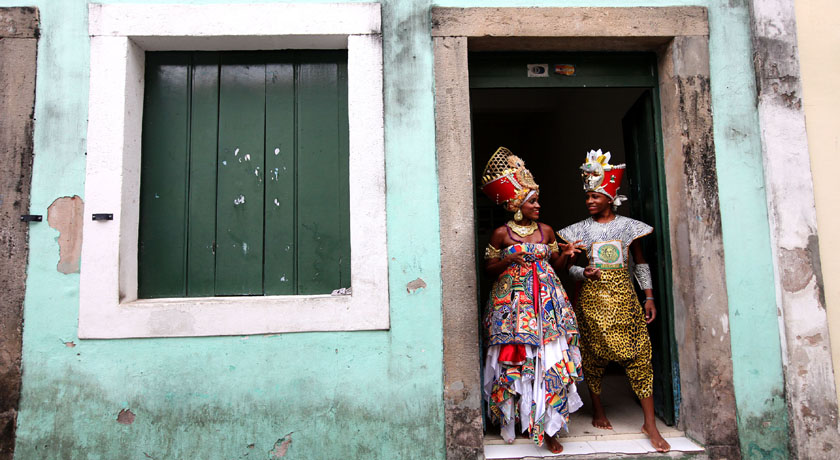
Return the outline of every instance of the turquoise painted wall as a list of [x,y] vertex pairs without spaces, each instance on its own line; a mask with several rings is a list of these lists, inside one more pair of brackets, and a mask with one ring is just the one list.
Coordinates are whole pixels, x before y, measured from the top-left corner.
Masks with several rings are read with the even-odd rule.
[[[78,311],[78,275],[62,275],[54,269],[58,258],[57,232],[44,223],[31,225],[23,355],[24,377],[16,458],[106,459],[137,458],[268,458],[277,441],[291,439],[285,458],[443,458],[442,357],[437,189],[434,150],[433,62],[429,25],[429,0],[387,0],[383,2],[389,265],[392,328],[388,331],[349,333],[308,333],[262,336],[175,339],[79,340],[76,334]],[[748,8],[744,0],[668,1],[449,1],[437,2],[442,6],[646,6],[701,5],[709,8],[713,108],[737,404],[743,454],[749,458],[786,458],[787,434],[780,347],[750,47]],[[89,54],[86,0],[0,0],[0,6],[39,6],[43,33],[39,44],[32,212],[43,214],[56,197],[83,195]],[[132,425],[118,424],[115,419],[122,408],[137,414]],[[181,3],[250,3],[255,0],[177,0]],[[420,277],[428,286],[409,294],[405,284]],[[130,3],[169,3],[162,0],[134,0]]]

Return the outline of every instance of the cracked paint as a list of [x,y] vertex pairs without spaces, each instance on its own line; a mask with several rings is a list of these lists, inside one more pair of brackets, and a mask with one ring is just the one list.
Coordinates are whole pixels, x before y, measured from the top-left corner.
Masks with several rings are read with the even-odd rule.
[[[807,342],[807,344],[811,346],[815,346],[822,345],[823,341],[824,341],[823,337],[821,333],[817,333],[809,336],[801,337],[803,341]],[[800,338],[799,336],[796,338]]]
[[422,278],[418,278],[406,284],[407,292],[411,294],[420,289],[428,287]]
[[798,292],[806,288],[814,276],[812,261],[812,256],[809,249],[805,248],[798,248],[790,249],[781,247],[779,255],[781,261],[780,266],[781,271],[780,276],[782,285],[785,290],[789,292]]
[[283,437],[277,440],[274,445],[272,450],[269,452],[270,458],[275,459],[284,457],[292,443],[292,439],[291,436],[293,432],[290,432]]
[[62,274],[78,273],[80,269],[80,258],[82,242],[82,221],[84,210],[84,202],[78,195],[71,197],[59,197],[49,206],[47,219],[50,227],[60,231],[57,239],[59,246],[59,260],[56,268]]
[[120,424],[127,425],[131,425],[134,421],[136,417],[134,413],[129,409],[122,409],[117,416],[116,421]]

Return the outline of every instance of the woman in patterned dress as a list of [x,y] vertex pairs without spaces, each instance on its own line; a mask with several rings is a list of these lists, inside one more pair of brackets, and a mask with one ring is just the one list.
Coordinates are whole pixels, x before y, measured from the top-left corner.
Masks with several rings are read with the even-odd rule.
[[562,445],[553,437],[561,428],[567,428],[569,414],[582,406],[575,383],[581,380],[581,359],[576,321],[569,301],[552,266],[565,268],[574,249],[572,245],[564,245],[562,254],[551,227],[538,222],[540,207],[538,200],[538,187],[520,159],[504,148],[499,148],[485,170],[483,191],[498,203],[515,212],[514,219],[494,231],[485,255],[487,273],[497,278],[493,286],[485,320],[488,336],[484,383],[484,393],[490,416],[501,424],[501,433],[506,442],[512,443],[515,437],[515,425],[518,419],[522,432],[529,431],[531,439],[539,446],[546,442],[551,452],[562,452]]
[[[582,338],[583,366],[593,405],[593,426],[604,429],[612,429],[601,402],[601,378],[608,363],[615,362],[624,367],[632,388],[641,402],[644,418],[642,430],[650,439],[652,445],[660,452],[667,452],[671,447],[656,428],[653,398],[653,376],[651,360],[651,343],[646,326],[656,318],[650,269],[644,258],[638,239],[653,232],[653,228],[643,222],[615,214],[615,210],[626,197],[617,194],[625,165],[609,165],[610,152],[602,154],[600,150],[588,152],[586,163],[582,166],[587,208],[591,217],[558,231],[559,238],[575,245],[577,251],[587,251],[588,267],[571,266],[569,271],[573,279],[583,282],[577,304]],[[631,281],[629,259],[632,253],[635,278],[645,293],[644,312],[640,305]]]

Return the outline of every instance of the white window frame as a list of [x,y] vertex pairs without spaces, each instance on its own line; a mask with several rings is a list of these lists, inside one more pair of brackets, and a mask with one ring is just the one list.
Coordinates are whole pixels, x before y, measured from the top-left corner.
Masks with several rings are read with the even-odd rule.
[[[385,176],[380,5],[376,3],[316,4],[118,5],[90,4],[89,11],[90,53],[90,83],[85,194],[86,199],[80,283],[79,338],[108,338],[235,335],[314,331],[389,329],[389,310],[385,204]],[[261,296],[152,299],[137,299],[140,168],[145,51],[186,50],[267,50],[272,49],[348,49],[348,91],[351,279],[352,295]],[[92,221],[91,213],[113,213],[112,221]]]

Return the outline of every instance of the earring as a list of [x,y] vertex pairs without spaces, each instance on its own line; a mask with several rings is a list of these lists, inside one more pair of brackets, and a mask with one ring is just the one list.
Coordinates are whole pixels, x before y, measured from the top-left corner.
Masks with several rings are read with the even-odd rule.
[[524,218],[523,217],[521,210],[517,210],[515,214],[514,215],[514,221],[520,221]]

